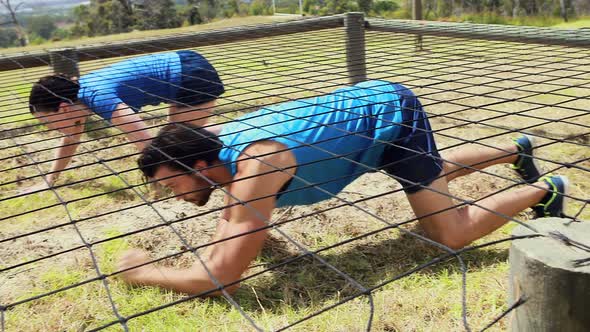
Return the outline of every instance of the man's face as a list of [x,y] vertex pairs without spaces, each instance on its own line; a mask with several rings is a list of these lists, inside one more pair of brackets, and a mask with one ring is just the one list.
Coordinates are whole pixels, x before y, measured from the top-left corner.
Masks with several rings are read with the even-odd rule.
[[185,201],[193,203],[199,206],[203,206],[207,203],[214,188],[211,184],[200,176],[194,173],[188,174],[172,169],[166,166],[160,166],[154,174],[154,179],[158,181],[159,183],[172,190],[179,200],[181,199]]

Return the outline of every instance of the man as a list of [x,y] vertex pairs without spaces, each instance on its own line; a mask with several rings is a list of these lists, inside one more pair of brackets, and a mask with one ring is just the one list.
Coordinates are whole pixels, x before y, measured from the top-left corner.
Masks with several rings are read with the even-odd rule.
[[[63,135],[51,167],[51,171],[46,177],[47,183],[53,185],[61,172],[69,163],[79,144],[88,115],[96,114],[124,132],[129,140],[140,150],[149,144],[151,136],[145,124],[137,113],[143,106],[164,103],[169,104],[169,121],[191,123],[195,125],[203,125],[215,106],[216,99],[224,92],[224,87],[214,67],[201,55],[192,51],[182,51],[149,55],[129,59],[92,72],[78,79],[60,74],[43,77],[32,88],[29,101],[31,113],[49,128],[60,131]],[[46,188],[46,181],[26,191],[30,192]]]
[[[275,207],[312,204],[332,197],[353,180],[367,171],[383,170],[401,183],[421,226],[428,237],[450,248],[458,249],[502,226],[512,216],[529,207],[533,207],[538,216],[560,215],[564,208],[564,194],[567,188],[567,179],[559,176],[550,176],[542,178],[532,156],[534,145],[531,138],[524,136],[497,149],[471,146],[461,148],[440,158],[429,123],[416,97],[403,86],[384,81],[368,81],[315,98],[285,103],[256,111],[226,125],[218,136],[199,127],[177,124],[166,126],[139,158],[139,167],[147,177],[169,187],[179,198],[203,206],[214,188],[221,186],[226,193],[224,209],[213,240],[230,239],[213,244],[205,258],[208,271],[199,263],[187,270],[175,270],[150,264],[131,269],[150,260],[143,251],[133,250],[122,256],[119,267],[128,270],[121,275],[128,283],[158,286],[194,295],[217,287],[208,275],[209,271],[223,286],[237,281],[259,252],[267,236],[266,226]],[[455,208],[448,192],[448,181],[501,162],[512,164],[526,182],[534,185],[499,193],[475,204]],[[231,292],[237,288],[236,283],[227,289]]]

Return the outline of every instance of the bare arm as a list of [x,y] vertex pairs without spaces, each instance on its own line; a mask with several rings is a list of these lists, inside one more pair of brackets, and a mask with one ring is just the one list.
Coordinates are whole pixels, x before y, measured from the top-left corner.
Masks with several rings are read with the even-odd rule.
[[208,125],[211,117],[214,116],[214,109],[216,105],[216,99],[208,102],[193,106],[183,106],[175,104],[170,105],[169,110],[169,122],[175,122],[190,123],[196,126],[202,127]]
[[115,126],[126,134],[130,142],[134,143],[141,152],[150,142],[152,137],[147,129],[147,127],[139,115],[133,111],[130,107],[123,103],[117,105],[117,109],[113,112],[111,122]]
[[29,193],[41,190],[46,189],[48,184],[52,187],[59,177],[60,173],[68,166],[79,145],[84,128],[86,117],[80,117],[75,123],[75,124],[66,128],[62,128],[60,132],[65,135],[61,138],[60,143],[54,154],[54,159],[52,163],[50,173],[46,175],[45,180],[37,185],[24,189],[21,193]]
[[75,135],[77,136],[63,137],[61,140],[60,146],[57,149],[54,155],[55,159],[52,164],[51,173],[46,176],[47,182],[51,185],[53,185],[59,176],[62,171],[68,166],[79,145],[80,141],[80,135]]
[[[248,178],[233,183],[229,189],[231,194],[230,203],[235,202],[235,198],[247,203],[247,206],[239,204],[229,208],[229,213],[223,215],[230,217],[229,223],[221,220],[213,240],[224,240],[213,245],[205,256],[206,266],[210,273],[223,285],[236,282],[241,276],[258,254],[263,245],[268,233],[268,229],[263,229],[270,218],[276,202],[274,195],[291,176],[283,172],[277,172],[255,177],[247,177],[275,170],[275,166],[279,168],[293,166],[295,161],[291,153],[287,151],[275,155],[265,156],[264,160],[274,166],[265,165],[257,160],[245,160],[238,163],[238,173],[235,178]],[[128,282],[162,287],[185,293],[198,294],[217,287],[201,262],[196,262],[190,269],[178,270],[148,265],[141,269],[130,270],[123,276]],[[121,267],[130,267],[149,261],[146,254],[136,250],[123,258]],[[237,283],[225,289],[231,293],[239,287]],[[218,291],[206,295],[220,295]],[[271,197],[259,199],[268,195]]]
[[[243,235],[231,240],[224,241],[214,245],[207,255],[201,254],[210,273],[220,284],[225,285],[235,282],[247,268],[249,264],[256,256],[263,244],[267,234],[266,230],[247,235]],[[123,277],[129,283],[153,286],[157,286],[183,293],[198,294],[218,288],[201,262],[196,262],[191,268],[180,270],[151,264],[135,269],[123,273]],[[239,235],[264,226],[265,223],[242,222],[238,224],[227,222],[223,228],[223,233],[215,235],[214,240],[220,240],[235,235]],[[134,250],[126,253],[118,265],[120,269],[134,266],[145,263],[150,260],[145,252],[138,250]],[[225,288],[228,292],[233,293],[239,287],[237,283]],[[222,295],[220,291],[213,291],[205,296],[215,296]],[[222,252],[222,255],[213,255],[214,250]]]

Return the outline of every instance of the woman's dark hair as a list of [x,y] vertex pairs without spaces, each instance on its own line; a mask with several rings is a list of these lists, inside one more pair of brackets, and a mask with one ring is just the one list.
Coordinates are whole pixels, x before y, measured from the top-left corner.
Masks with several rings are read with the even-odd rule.
[[146,177],[152,178],[160,166],[166,166],[179,171],[188,171],[187,166],[192,168],[198,160],[203,160],[210,164],[214,161],[218,160],[218,154],[223,145],[217,136],[201,127],[185,123],[171,123],[161,129],[156,138],[153,139],[150,145],[145,148],[138,160],[138,165],[140,169]]
[[36,83],[32,87],[29,99],[29,106],[31,113],[40,112],[58,112],[60,103],[65,102],[76,102],[78,99],[78,93],[80,86],[76,78],[72,78],[63,74],[56,74],[43,77]]

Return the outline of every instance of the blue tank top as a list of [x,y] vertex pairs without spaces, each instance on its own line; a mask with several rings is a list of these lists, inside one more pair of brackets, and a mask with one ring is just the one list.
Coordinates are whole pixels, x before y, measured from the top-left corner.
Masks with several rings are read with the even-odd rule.
[[170,103],[176,96],[178,87],[181,83],[181,74],[182,68],[179,55],[175,52],[152,54],[133,58],[113,64],[107,67],[92,72],[81,77],[79,81],[81,87],[78,93],[78,98],[94,112],[106,120],[110,121],[113,113],[119,103],[125,103],[137,112],[145,105],[157,105],[162,102]]
[[391,141],[399,136],[402,119],[400,104],[400,94],[412,94],[408,89],[400,85],[385,81],[366,81],[351,87],[342,88],[326,95],[269,106],[243,116],[224,126],[219,136],[224,145],[219,154],[220,161],[226,164],[232,175],[236,174],[236,161],[245,148],[256,141],[271,140],[281,143],[291,150],[297,161],[297,170],[284,193],[280,194],[277,203],[277,207],[312,204],[330,198],[359,176],[371,170],[364,166],[373,167],[379,166],[383,151],[386,145],[378,141]]

